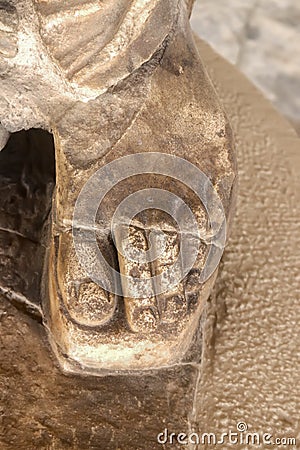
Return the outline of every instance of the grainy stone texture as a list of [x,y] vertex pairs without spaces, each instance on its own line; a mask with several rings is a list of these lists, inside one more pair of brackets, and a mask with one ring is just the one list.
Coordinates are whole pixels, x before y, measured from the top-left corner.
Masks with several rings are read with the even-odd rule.
[[[122,234],[112,232],[110,227],[116,207],[127,197],[138,189],[156,187],[180,196],[194,213],[199,228],[210,232],[210,219],[220,227],[227,221],[229,230],[235,196],[236,167],[231,128],[198,55],[189,25],[189,13],[184,0],[116,0],[112,2],[89,2],[78,0],[71,5],[55,0],[23,0],[12,5],[8,2],[0,3],[0,20],[4,29],[8,16],[14,25],[4,31],[7,38],[17,43],[16,52],[0,55],[1,86],[0,107],[2,128],[11,132],[36,127],[53,131],[56,162],[56,186],[51,214],[44,217],[48,233],[40,233],[44,239],[42,249],[46,249],[44,275],[42,282],[43,318],[51,342],[64,370],[91,373],[107,370],[137,370],[169,366],[182,361],[197,332],[200,316],[217,274],[217,263],[208,279],[202,282],[201,277],[209,247],[208,242],[201,235],[199,254],[188,271],[174,284],[169,283],[162,294],[154,288],[150,294],[137,288],[149,274],[156,273],[177,260],[176,245],[179,233],[166,214],[154,213],[145,214],[130,230],[133,247],[138,248],[144,235],[144,250],[150,246],[150,233],[170,229],[168,248],[158,260],[157,265],[132,265],[129,259],[118,256],[112,240],[123,241]],[[94,268],[98,249],[94,250],[89,245],[92,227],[97,226],[97,238],[116,268],[119,264],[124,275],[136,274],[137,281],[130,294],[127,283],[122,280],[122,292],[110,295],[96,283],[77,258],[72,235],[72,221],[76,202],[83,187],[96,171],[124,156],[156,152],[155,176],[146,174],[136,179],[132,177],[114,186],[96,211],[96,220],[91,224],[83,213],[74,226],[85,246],[84,259],[88,268]],[[163,153],[171,157],[181,157],[197,166],[207,177],[220,198],[221,208],[214,202],[213,216],[209,218],[200,199],[170,177],[158,177]],[[87,210],[94,206],[101,181],[88,192],[86,200]],[[23,300],[29,289],[7,294]],[[1,281],[3,293],[8,291],[7,283],[4,276]],[[96,268],[98,277],[107,270],[100,265]],[[5,217],[10,199],[5,198],[3,209]],[[159,252],[160,245],[157,237],[154,246]],[[172,211],[178,206],[174,195]],[[21,173],[19,182],[24,185],[24,177]],[[8,266],[2,270],[7,279]],[[6,49],[4,43],[0,40],[0,49]],[[218,212],[222,208],[224,212],[221,218]],[[13,251],[8,263],[14,259]]]
[[[300,142],[285,120],[281,118],[246,79],[238,75],[234,68],[225,63],[206,46],[201,46],[203,57],[229,115],[236,137],[239,168],[239,192],[236,218],[227,252],[224,257],[224,266],[217,284],[215,294],[207,310],[208,319],[204,340],[205,344],[201,377],[198,388],[197,411],[195,415],[196,429],[215,432],[235,430],[238,421],[243,420],[249,425],[249,432],[271,433],[275,437],[296,437],[299,447],[300,415],[299,375],[300,371],[300,335],[299,330],[300,306],[300,230],[299,223],[300,213],[299,190]],[[247,448],[244,444],[235,448]],[[221,444],[215,448],[225,448]]]
[[244,2],[237,0],[196,0],[191,22],[195,31],[221,54],[234,64],[252,80],[267,96],[282,113],[296,123],[300,123],[300,49],[298,44],[300,37],[300,4],[292,0],[248,0]]
[[[299,334],[297,330],[300,315],[299,304],[299,141],[288,125],[241,75],[204,45],[198,45],[232,122],[237,140],[240,171],[240,189],[237,216],[216,288],[205,308],[202,320],[203,337],[199,336],[186,360],[164,369],[141,372],[137,374],[96,377],[67,376],[62,373],[51,351],[44,327],[38,322],[44,317],[37,298],[32,304],[31,319],[19,310],[28,307],[25,296],[12,295],[14,288],[31,298],[40,281],[39,253],[45,250],[38,244],[45,236],[31,224],[47,224],[54,173],[53,160],[41,158],[46,167],[36,168],[37,155],[31,160],[1,159],[14,170],[1,172],[1,217],[5,222],[1,230],[1,275],[6,287],[1,286],[1,448],[5,449],[133,449],[162,448],[156,442],[156,435],[166,427],[171,432],[228,432],[240,420],[247,422],[250,431],[271,433],[275,436],[297,436],[299,429]],[[139,88],[124,95],[127,80],[99,101],[90,97],[98,88],[91,73],[71,72],[61,55],[56,55],[56,64],[48,60],[46,66],[41,65],[42,41],[51,48],[52,39],[44,27],[38,46],[33,46],[25,78],[23,61],[13,85],[6,66],[1,65],[3,86],[11,96],[11,104],[3,97],[1,140],[5,142],[5,129],[12,131],[25,127],[40,126],[55,130],[57,150],[66,165],[58,165],[58,187],[66,188],[58,203],[60,212],[68,209],[68,190],[76,192],[77,185],[69,183],[72,167],[82,163],[83,171],[96,170],[89,165],[108,150],[106,139],[114,144],[113,152],[101,164],[122,153],[119,146],[124,126],[129,128],[122,142],[125,154],[141,137],[154,146],[167,148],[166,130],[171,130],[170,145],[184,151],[180,154],[188,158],[193,139],[212,142],[220,123],[225,127],[226,121],[220,110],[199,62],[193,66],[184,58],[193,49],[192,41],[175,33],[162,59],[160,53],[146,75],[153,75],[151,85],[147,85],[139,70],[136,74]],[[33,11],[27,11],[19,20],[14,7],[5,9],[1,39],[1,62],[14,59],[16,52],[15,28],[26,38],[31,36],[25,26],[30,16],[33,28],[40,26]],[[100,114],[110,103],[118,112],[102,136],[99,155],[92,146],[99,131],[86,112]],[[188,133],[178,133],[178,102],[182,86],[189,86],[195,97],[193,107],[180,114],[181,125]],[[84,155],[80,152],[86,138],[75,134],[79,124],[92,133]],[[40,81],[39,90],[32,95],[32,90],[37,83],[30,72],[32,60]],[[79,87],[78,93],[67,89],[62,74]],[[212,160],[212,177],[217,179],[221,172],[214,172],[215,164]],[[230,206],[228,193],[225,188],[224,203]],[[194,69],[201,74],[200,79],[191,77]],[[152,93],[140,106],[141,96]],[[18,56],[27,54],[24,44]],[[53,77],[44,76],[45,66]],[[85,104],[88,96],[91,100],[91,109]],[[19,267],[27,268],[29,272],[18,272]],[[18,214],[21,201],[24,214]],[[46,91],[47,101],[39,95]],[[198,116],[193,109],[198,107],[201,111]],[[35,180],[32,190],[28,180]],[[39,181],[35,174],[44,174]],[[126,75],[127,66],[120,69]],[[129,123],[123,122],[129,114]],[[9,171],[11,179],[4,178]],[[170,448],[183,448],[175,444]],[[153,120],[153,110],[158,116]],[[37,104],[31,99],[37,96]]]
[[11,306],[2,311],[1,320],[2,337],[1,344],[1,449],[6,450],[18,449],[22,450],[75,449],[81,450],[102,449],[147,449],[156,447],[156,434],[166,426],[173,429],[188,428],[188,419],[194,394],[194,388],[197,376],[197,368],[190,366],[179,366],[169,370],[149,373],[145,376],[119,376],[99,378],[66,377],[57,367],[49,349],[43,328],[28,318],[17,313]]
[[[237,420],[246,420],[251,431],[269,432],[276,436],[296,436],[299,432],[300,412],[299,383],[300,364],[298,323],[300,319],[299,300],[299,238],[299,169],[300,165],[299,140],[289,125],[244,77],[203,43],[199,43],[199,49],[231,119],[237,142],[240,173],[240,184],[237,215],[228,249],[223,260],[224,267],[215,292],[206,308],[204,347],[201,365],[180,365],[169,370],[153,372],[136,377],[122,377],[86,378],[62,375],[50,351],[43,327],[17,310],[3,299],[1,306],[1,446],[4,450],[63,449],[162,449],[156,442],[156,435],[166,427],[173,433],[188,432],[194,429],[201,432],[226,432],[230,429],[235,431]],[[236,445],[232,448],[253,448],[245,445]],[[177,444],[165,448],[183,448]]]

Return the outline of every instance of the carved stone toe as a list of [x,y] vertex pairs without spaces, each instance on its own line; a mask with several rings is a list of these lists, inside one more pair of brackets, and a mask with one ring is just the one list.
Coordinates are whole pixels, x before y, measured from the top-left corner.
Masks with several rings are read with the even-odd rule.
[[[71,233],[62,233],[58,240],[59,242],[57,252],[57,282],[61,295],[61,300],[72,320],[81,325],[93,327],[104,325],[113,317],[116,307],[116,297],[103,289],[89,278],[79,263],[74,246]],[[56,272],[56,268],[51,269]]]

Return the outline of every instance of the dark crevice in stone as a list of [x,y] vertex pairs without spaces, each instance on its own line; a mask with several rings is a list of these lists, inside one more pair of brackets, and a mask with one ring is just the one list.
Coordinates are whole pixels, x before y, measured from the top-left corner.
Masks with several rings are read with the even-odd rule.
[[45,251],[43,243],[45,232],[45,225],[48,221],[55,181],[55,157],[53,135],[41,129],[32,129],[27,131],[23,130],[12,134],[5,147],[0,153],[0,285],[2,289],[2,294],[16,306],[18,306],[18,298],[23,299],[19,305],[22,310],[26,309],[26,303],[24,299],[28,299],[28,311],[32,316],[32,308],[36,305],[38,310],[40,303],[40,287]]

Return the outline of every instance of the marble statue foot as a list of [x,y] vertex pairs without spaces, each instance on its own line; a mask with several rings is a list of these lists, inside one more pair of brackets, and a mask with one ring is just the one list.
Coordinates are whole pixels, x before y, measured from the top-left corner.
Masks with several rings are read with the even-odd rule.
[[[52,204],[39,222],[41,228],[36,244],[42,248],[43,270],[39,272],[33,261],[35,286],[34,292],[26,287],[26,294],[41,300],[37,313],[47,329],[50,342],[63,370],[72,372],[100,374],[106,371],[151,369],[175,364],[185,357],[199,329],[200,317],[217,275],[218,266],[230,227],[235,202],[236,170],[233,140],[230,126],[200,59],[189,25],[189,17],[192,1],[184,0],[140,0],[102,2],[77,0],[70,6],[58,0],[23,0],[18,2],[6,1],[0,3],[0,64],[1,86],[0,105],[0,147],[5,146],[10,133],[37,128],[53,133],[56,172]],[[38,152],[32,161],[32,168],[40,161]],[[47,190],[47,203],[51,197]]]

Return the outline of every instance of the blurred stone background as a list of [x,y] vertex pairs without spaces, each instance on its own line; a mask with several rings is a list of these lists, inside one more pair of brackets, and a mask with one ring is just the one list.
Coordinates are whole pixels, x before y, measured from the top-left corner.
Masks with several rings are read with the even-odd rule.
[[196,0],[191,22],[194,30],[222,55],[238,67],[258,86],[273,103],[294,125],[300,134],[300,0]]

